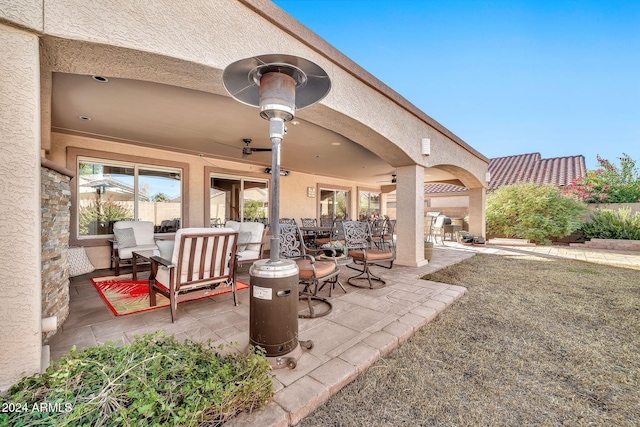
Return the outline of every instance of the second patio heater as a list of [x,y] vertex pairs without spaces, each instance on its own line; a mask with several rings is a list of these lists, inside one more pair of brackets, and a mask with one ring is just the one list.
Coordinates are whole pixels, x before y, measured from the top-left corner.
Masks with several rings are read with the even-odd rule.
[[[279,258],[280,234],[279,229],[280,181],[280,144],[286,132],[285,123],[294,118],[296,110],[310,106],[326,96],[331,88],[330,79],[324,70],[313,62],[295,56],[278,54],[268,54],[239,60],[226,67],[223,73],[223,84],[232,97],[241,102],[259,108],[261,117],[269,121],[269,133],[272,145],[271,177],[270,220],[271,235],[270,242],[270,259],[255,261],[250,270],[250,344],[263,347],[274,368],[288,367],[294,368],[301,353],[298,337],[298,267],[294,261]],[[311,342],[302,344],[311,346]]]

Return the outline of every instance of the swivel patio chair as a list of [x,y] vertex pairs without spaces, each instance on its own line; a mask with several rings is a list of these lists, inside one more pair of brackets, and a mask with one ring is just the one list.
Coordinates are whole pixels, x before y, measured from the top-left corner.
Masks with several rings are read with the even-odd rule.
[[[315,240],[317,236],[317,232],[312,230],[307,231],[303,229],[303,234],[306,244],[310,247],[316,247],[316,242]],[[317,218],[301,218],[301,227],[317,227]]]
[[219,287],[231,287],[235,306],[239,304],[236,293],[235,268],[238,232],[230,228],[185,228],[177,231],[171,259],[165,259],[158,256],[151,256],[151,273],[149,281],[150,306],[155,306],[157,302],[156,293],[160,293],[170,300],[170,309],[172,322],[177,321],[177,305],[179,300],[205,296],[213,290]]
[[[301,231],[297,225],[284,224],[280,224],[280,243],[279,248],[281,257],[295,261],[299,269],[299,282],[303,287],[299,294],[299,300],[306,300],[308,306],[309,314],[302,313],[298,316],[302,318],[312,318],[324,316],[332,311],[332,304],[325,298],[317,296],[318,289],[320,284],[330,280],[337,276],[340,270],[334,256],[333,261],[319,261],[313,256],[307,253],[307,249]],[[316,312],[316,305],[314,301],[324,305],[328,308],[320,313]]]
[[279,218],[279,224],[284,224],[297,225],[295,218]]
[[[353,257],[353,265],[346,266],[361,273],[346,280],[352,285],[359,287],[367,287],[358,281],[367,280],[369,289],[378,288],[383,286],[387,283],[381,278],[372,273],[371,268],[373,266],[391,269],[395,258],[395,248],[388,249],[378,249],[372,239],[369,223],[365,221],[344,221],[342,224],[344,231],[345,244],[348,256]],[[373,282],[377,282],[375,286]]]
[[382,218],[375,218],[370,220],[370,224],[371,236],[373,242],[379,249],[383,249],[384,243],[384,238],[386,221]]

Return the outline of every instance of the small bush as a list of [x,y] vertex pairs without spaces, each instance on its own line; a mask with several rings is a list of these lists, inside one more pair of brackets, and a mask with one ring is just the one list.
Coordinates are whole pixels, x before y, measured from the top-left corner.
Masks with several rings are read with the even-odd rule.
[[119,347],[109,343],[67,355],[59,362],[52,364],[45,373],[25,378],[9,389],[7,395],[0,398],[2,406],[13,410],[0,414],[0,425],[22,426],[31,425],[56,426],[69,425],[106,426],[141,425],[220,425],[238,413],[259,408],[273,395],[270,366],[261,349],[255,348],[248,355],[232,351],[224,355],[203,344],[187,340],[181,344],[172,337],[164,337],[160,332],[137,337],[135,344]]
[[631,209],[627,208],[621,208],[616,211],[609,209],[599,209],[591,213],[591,222],[584,223],[579,231],[586,238],[590,239],[594,238],[611,239],[640,240],[640,213],[631,214]]
[[550,244],[550,237],[563,237],[567,236],[579,228],[582,223],[581,217],[586,210],[586,205],[573,196],[563,195],[559,189],[552,185],[539,185],[531,183],[524,183],[502,187],[490,193],[487,197],[486,217],[487,233],[512,238],[519,238],[528,239],[540,244]]

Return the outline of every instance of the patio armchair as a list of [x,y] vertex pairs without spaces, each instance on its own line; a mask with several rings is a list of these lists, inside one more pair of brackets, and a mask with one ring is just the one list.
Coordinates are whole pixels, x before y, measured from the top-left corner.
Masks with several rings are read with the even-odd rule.
[[121,266],[131,266],[133,262],[133,251],[155,250],[159,249],[154,240],[154,223],[150,221],[126,221],[118,221],[113,224],[114,239],[110,240],[111,248],[111,263],[115,271],[115,276],[119,276]]
[[[348,256],[352,257],[353,261],[353,265],[346,265],[350,268],[360,272],[361,273],[346,280],[354,286],[363,287],[358,281],[363,280],[367,280],[370,289],[383,286],[387,283],[381,278],[372,273],[371,267],[375,266],[390,269],[392,268],[395,257],[395,250],[392,246],[389,250],[377,248],[372,238],[369,222],[364,221],[344,221],[342,224],[344,231],[345,244]],[[374,282],[378,283],[374,287]]]
[[267,227],[261,222],[241,222],[228,220],[224,226],[239,232],[237,254],[237,266],[247,264],[263,258],[266,241]]
[[238,232],[230,228],[185,228],[177,231],[171,259],[166,259],[159,256],[151,256],[151,272],[149,283],[150,307],[157,305],[157,292],[170,299],[170,309],[172,322],[177,321],[177,305],[180,299],[187,300],[204,296],[220,286],[231,287],[233,295],[234,305],[239,305],[236,293],[235,268]]
[[444,241],[445,221],[448,218],[444,215],[439,215],[433,220],[432,232],[432,236],[434,244],[437,243],[437,238],[440,237],[441,244],[444,245]]
[[[279,248],[281,256],[295,261],[299,269],[299,282],[303,287],[299,294],[299,300],[307,300],[309,314],[298,314],[302,318],[312,318],[324,316],[332,311],[332,304],[325,298],[317,296],[317,294],[320,284],[333,279],[338,275],[340,271],[335,256],[335,251],[332,261],[319,261],[313,256],[307,253],[308,248],[305,245],[302,233],[297,225],[285,224],[280,224],[280,243]],[[327,306],[328,309],[320,313],[316,313],[313,301],[317,301]]]

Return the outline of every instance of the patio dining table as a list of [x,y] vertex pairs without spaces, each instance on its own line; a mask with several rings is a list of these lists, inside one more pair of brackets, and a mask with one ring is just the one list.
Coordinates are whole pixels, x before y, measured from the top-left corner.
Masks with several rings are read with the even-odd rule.
[[300,227],[299,227],[301,231],[306,232],[315,232],[313,233],[329,232],[332,230],[332,226],[302,226]]
[[305,236],[305,240],[312,246],[316,247],[316,238],[321,237],[327,237],[332,231],[333,227],[329,226],[301,226],[300,229]]

